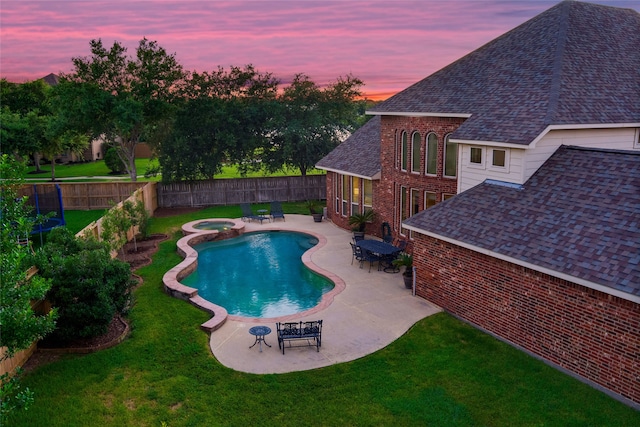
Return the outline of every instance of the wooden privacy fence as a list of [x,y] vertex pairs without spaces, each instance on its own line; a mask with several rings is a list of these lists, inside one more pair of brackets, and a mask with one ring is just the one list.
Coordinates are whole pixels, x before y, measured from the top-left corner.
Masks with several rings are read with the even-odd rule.
[[69,183],[58,182],[54,183],[42,183],[25,185],[21,188],[20,195],[32,196],[34,185],[40,187],[45,192],[54,192],[56,183],[61,189],[64,209],[69,210],[84,210],[107,209],[131,196],[133,192],[148,183],[144,182],[131,182]]
[[326,199],[326,175],[313,175],[309,176],[297,176],[227,179],[218,179],[202,181],[183,182],[164,184],[158,183],[158,207],[193,207],[223,205],[231,205],[243,203],[262,203],[274,201],[290,202],[308,200],[321,200]]

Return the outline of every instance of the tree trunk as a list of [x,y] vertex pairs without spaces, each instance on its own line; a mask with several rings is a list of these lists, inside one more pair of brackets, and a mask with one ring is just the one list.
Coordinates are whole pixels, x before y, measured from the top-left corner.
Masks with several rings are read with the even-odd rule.
[[51,181],[55,181],[55,158],[56,157],[52,156],[51,165]]
[[41,157],[40,153],[36,152],[34,153],[33,154],[33,159],[35,167],[35,171],[36,173],[40,173],[41,172],[40,163]]

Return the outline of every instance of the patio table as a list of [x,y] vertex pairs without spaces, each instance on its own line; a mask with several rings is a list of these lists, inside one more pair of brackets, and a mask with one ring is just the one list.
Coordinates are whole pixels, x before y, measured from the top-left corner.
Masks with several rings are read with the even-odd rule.
[[387,264],[384,269],[385,272],[398,272],[399,270],[390,263],[401,250],[397,247],[389,243],[382,241],[371,239],[362,239],[364,240],[359,240],[356,244],[361,248],[368,251],[378,255],[383,259],[387,260]]

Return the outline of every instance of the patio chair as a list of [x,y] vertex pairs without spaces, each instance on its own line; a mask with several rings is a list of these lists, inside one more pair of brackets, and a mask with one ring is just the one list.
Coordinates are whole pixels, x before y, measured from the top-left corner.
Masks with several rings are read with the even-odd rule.
[[354,259],[358,261],[359,262],[362,260],[363,256],[362,249],[358,246],[353,243],[354,242],[349,242],[352,248],[352,258],[351,265],[353,265],[353,263]]
[[407,246],[407,241],[405,240],[400,240],[393,246],[396,246],[398,248],[398,252],[401,252],[405,250]]
[[263,217],[254,214],[249,203],[241,203],[240,205],[242,213],[242,215],[241,219],[249,221],[254,220],[259,220],[262,224]]
[[380,271],[381,265],[380,266],[381,257],[367,250],[364,250],[360,248],[362,255],[362,257],[360,261],[360,268],[362,268],[364,263],[364,262],[368,261],[369,263],[369,272],[371,271],[371,267],[374,262],[378,262],[378,271]]
[[391,230],[390,225],[387,221],[382,224],[382,231],[383,241],[387,243],[392,243],[394,239]]
[[270,213],[272,220],[275,220],[276,218],[280,218],[286,221],[285,216],[282,209],[281,202],[279,201],[272,201],[270,204]]

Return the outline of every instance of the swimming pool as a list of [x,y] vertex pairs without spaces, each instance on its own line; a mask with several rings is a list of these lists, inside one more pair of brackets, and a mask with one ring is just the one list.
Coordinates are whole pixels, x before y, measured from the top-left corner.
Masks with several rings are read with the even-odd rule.
[[180,281],[185,285],[197,289],[199,296],[225,308],[229,314],[246,317],[270,318],[283,316],[304,311],[317,305],[325,294],[334,288],[333,282],[307,268],[301,261],[302,254],[318,243],[317,238],[304,233],[285,231],[264,231],[244,234],[235,238],[198,244],[193,247],[198,253],[198,268]]

